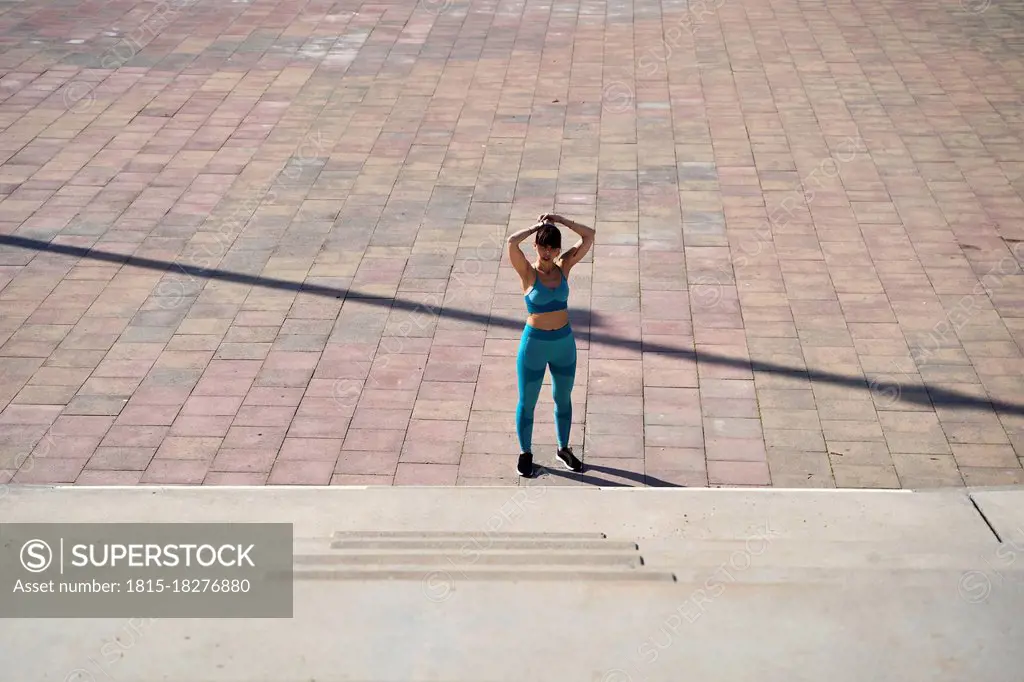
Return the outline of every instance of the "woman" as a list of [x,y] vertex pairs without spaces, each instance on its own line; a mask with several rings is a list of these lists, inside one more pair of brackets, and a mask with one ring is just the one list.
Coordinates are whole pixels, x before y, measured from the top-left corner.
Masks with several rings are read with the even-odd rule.
[[[572,267],[587,254],[594,242],[595,229],[553,214],[543,214],[536,225],[512,234],[507,241],[510,261],[519,275],[529,316],[522,335],[517,360],[519,395],[516,416],[520,452],[517,469],[519,476],[530,477],[533,472],[532,439],[533,417],[546,369],[551,370],[555,420],[558,445],[557,457],[569,470],[582,471],[582,463],[575,457],[569,444],[572,415],[571,395],[576,371],[576,344],[569,320],[567,305],[569,293],[567,277]],[[561,253],[561,234],[557,222],[580,235],[582,239],[565,253]],[[520,242],[536,232],[535,243],[537,261],[531,264],[520,249]]]

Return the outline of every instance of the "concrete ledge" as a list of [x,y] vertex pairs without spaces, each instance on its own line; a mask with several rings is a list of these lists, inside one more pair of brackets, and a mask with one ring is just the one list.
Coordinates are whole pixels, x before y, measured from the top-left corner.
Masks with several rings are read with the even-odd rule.
[[[742,540],[770,530],[774,538],[812,542],[830,540],[886,542],[918,547],[948,547],[950,543],[996,543],[996,538],[970,498],[978,494],[964,489],[947,489],[934,492],[724,488],[700,489],[528,487],[267,487],[164,486],[158,487],[12,486],[0,503],[0,517],[10,522],[47,521],[230,521],[243,522],[272,521],[293,523],[296,537],[330,537],[340,531],[355,531],[604,533],[614,539],[634,541],[659,538],[698,540]],[[1008,519],[1010,513],[1024,514],[1024,491],[1003,491],[989,503]]]
[[[976,496],[1004,528],[1024,510],[1024,490],[937,492],[757,489],[367,488],[73,487],[11,487],[0,503],[0,519],[6,522],[99,521],[282,521],[294,523],[296,552],[350,557],[297,563],[292,619],[0,619],[5,679],[39,682],[95,682],[106,679],[139,682],[521,682],[675,682],[683,675],[700,680],[875,682],[1006,682],[1023,677],[1024,563],[1005,562],[1005,551],[972,500]],[[461,553],[466,543],[481,541],[473,557]]]

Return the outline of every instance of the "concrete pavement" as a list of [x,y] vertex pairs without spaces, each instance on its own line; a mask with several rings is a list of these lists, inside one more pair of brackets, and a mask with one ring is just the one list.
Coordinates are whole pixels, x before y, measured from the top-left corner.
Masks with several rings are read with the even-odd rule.
[[[598,245],[571,276],[573,321],[580,348],[572,443],[591,470],[588,478],[545,475],[541,484],[909,488],[1024,484],[1024,276],[1024,130],[1020,119],[1022,14],[1014,3],[961,0],[808,4],[791,0],[635,1],[404,0],[393,2],[274,0],[89,3],[25,0],[0,6],[0,483],[514,485],[515,349],[525,315],[515,276],[503,259],[503,236],[551,210],[597,226]],[[537,412],[537,459],[550,463],[555,440],[550,394],[545,388]]]
[[940,681],[1008,682],[1020,678],[1024,572],[1019,558],[1024,549],[1024,490],[883,491],[747,489],[694,490],[459,487],[364,488],[334,487],[14,487],[0,503],[0,517],[9,522],[275,521],[295,524],[294,616],[289,619],[147,619],[9,619],[0,621],[5,676],[42,682],[83,682],[108,678],[148,682],[281,682],[522,680],[586,680],[600,682],[678,680],[679,671],[714,679]]

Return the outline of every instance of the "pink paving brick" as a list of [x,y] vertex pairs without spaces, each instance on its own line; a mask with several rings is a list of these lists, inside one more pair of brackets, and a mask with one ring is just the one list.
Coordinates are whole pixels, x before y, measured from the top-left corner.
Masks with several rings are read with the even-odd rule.
[[0,413],[0,424],[52,424],[60,415],[62,407],[45,405],[10,405]]
[[266,484],[269,476],[267,473],[255,472],[215,471],[209,471],[201,484],[205,485],[240,486],[261,486]]
[[329,485],[334,472],[334,463],[329,461],[315,461],[311,460],[301,461],[289,461],[279,460],[274,466],[267,481],[268,484],[305,485]]
[[248,472],[253,473],[270,471],[274,465],[278,451],[274,449],[244,448],[221,448],[213,459],[210,467],[210,471]]
[[244,405],[263,406],[279,406],[298,407],[304,392],[304,388],[267,387],[255,387],[249,391],[244,400]]
[[195,460],[155,460],[148,466],[139,483],[156,485],[163,484],[196,485],[201,484],[206,475],[209,468],[209,461]]
[[591,431],[586,434],[586,450],[589,455],[594,457],[627,459],[636,458],[644,459],[644,439],[642,435],[621,435],[613,433],[595,433]]
[[[482,478],[499,478],[515,475],[515,468],[516,459],[512,457],[506,457],[478,454],[465,454],[458,463],[459,476]],[[402,463],[399,468],[399,474],[402,474],[401,468],[406,464]]]
[[12,479],[12,483],[33,484],[67,484],[75,482],[87,462],[87,458],[69,458],[51,457],[49,458],[33,458],[25,462]]
[[348,486],[391,486],[393,481],[393,476],[375,475],[360,475],[334,474],[331,480],[331,485]]
[[278,454],[278,461],[328,461],[334,464],[338,459],[343,441],[342,439],[320,438],[286,437]]
[[734,486],[762,486],[770,484],[770,475],[768,466],[765,462],[729,461],[709,461],[707,469],[709,485]]
[[77,480],[75,481],[76,485],[96,485],[103,486],[122,485],[126,486],[139,484],[143,475],[143,471],[139,470],[91,470],[87,469],[82,471]]
[[[650,447],[645,449],[644,458],[646,466],[650,469],[663,472],[672,471],[684,471],[703,472],[708,466],[703,451],[699,449],[683,448]],[[588,455],[594,454],[588,451]]]
[[204,417],[234,415],[237,413],[245,397],[236,396],[194,395],[185,401],[179,413],[183,416],[200,416]]
[[423,441],[415,440],[405,442],[401,453],[400,461],[418,463],[458,464],[462,458],[463,441],[461,439],[448,441]]
[[50,435],[42,440],[31,453],[34,458],[69,458],[73,459],[80,458],[89,458],[96,449],[102,439],[98,436],[76,436]]
[[152,460],[157,450],[155,447],[98,447],[92,454],[86,466],[86,471],[99,470],[122,471],[144,471]]
[[461,441],[466,433],[466,422],[459,420],[437,420],[415,419],[409,422],[406,438],[409,443],[423,443]]
[[399,461],[399,455],[395,453],[372,451],[359,451],[343,450],[336,463],[335,468],[336,474],[359,475],[393,476]]
[[239,426],[287,426],[292,423],[293,416],[295,412],[294,408],[290,407],[258,405],[248,405],[240,408],[234,419],[233,424]]
[[400,463],[395,476],[395,485],[456,485],[459,467],[455,465],[439,464]]
[[[320,397],[308,395],[302,398],[295,411],[294,415],[296,419],[325,419],[337,421],[346,419],[352,416],[354,411],[354,405],[349,404],[348,395],[339,392],[338,394]],[[382,409],[395,406],[393,402],[382,401]],[[352,397],[353,402],[359,394],[353,392]],[[360,396],[360,405],[366,405],[362,401]]]
[[156,459],[191,460],[198,460],[208,462],[215,456],[223,442],[221,438],[193,436],[170,436],[162,442],[155,455]]
[[[360,406],[368,408],[387,409],[413,409],[417,399],[417,390],[394,390],[375,388],[373,382],[368,382],[367,386],[363,389],[359,399]],[[340,409],[336,403],[334,410]],[[338,402],[336,397],[334,403]]]
[[114,421],[114,417],[102,416],[83,416],[79,415],[71,416],[64,415],[58,418],[51,426],[51,433],[55,436],[63,436],[78,437],[85,436],[102,437],[108,430]]
[[155,448],[159,446],[168,432],[168,427],[162,426],[134,426],[114,425],[105,433],[100,445],[112,447],[151,447]]
[[129,401],[128,405],[123,409],[117,418],[115,424],[125,426],[131,425],[140,426],[169,426],[173,423],[181,408],[177,405],[139,405],[133,404]]
[[350,428],[345,437],[343,450],[365,450],[395,452],[399,453],[405,438],[405,431],[394,429],[362,429]]

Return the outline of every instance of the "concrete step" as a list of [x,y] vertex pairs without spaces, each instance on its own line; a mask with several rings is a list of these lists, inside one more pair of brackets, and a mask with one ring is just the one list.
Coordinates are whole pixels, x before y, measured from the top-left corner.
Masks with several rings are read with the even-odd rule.
[[643,565],[642,558],[634,552],[602,553],[587,551],[582,552],[570,550],[558,551],[530,551],[516,550],[480,552],[476,554],[409,551],[390,551],[386,552],[357,550],[334,553],[296,555],[294,559],[296,565],[342,566],[347,565],[439,566],[456,568],[483,565],[526,567],[534,566],[555,567],[604,566],[626,568],[635,568]]
[[350,580],[370,582],[399,580],[420,582],[440,587],[458,581],[498,581],[511,583],[544,581],[549,582],[572,583],[597,581],[606,582],[676,582],[675,574],[665,571],[644,570],[639,566],[634,567],[614,566],[605,567],[556,565],[552,566],[528,566],[512,568],[502,565],[479,565],[445,568],[438,565],[415,567],[384,564],[370,567],[324,567],[296,566],[292,574],[296,581],[309,580]]
[[[481,533],[476,531],[384,530],[361,530],[337,531],[332,536],[332,542],[378,541],[383,542],[417,541],[428,539],[438,542],[472,540],[480,537]],[[530,532],[526,531],[508,532],[489,531],[484,535],[493,541],[554,540],[564,542],[595,542],[607,539],[607,534],[598,532]]]
[[462,550],[469,551],[558,549],[616,551],[636,551],[636,541],[612,540],[599,533],[576,534],[540,533],[514,533],[496,534],[472,532],[460,533],[428,532],[377,533],[373,536],[357,533],[337,532],[330,541],[330,549],[385,549]]

